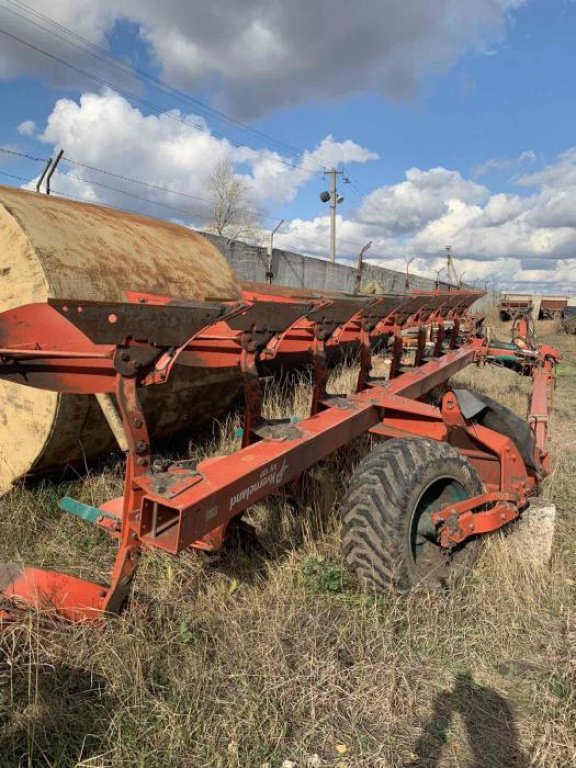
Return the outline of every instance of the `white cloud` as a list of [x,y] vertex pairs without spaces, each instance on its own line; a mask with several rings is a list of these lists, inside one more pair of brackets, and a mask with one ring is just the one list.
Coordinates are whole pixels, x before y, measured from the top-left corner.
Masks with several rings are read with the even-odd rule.
[[526,150],[521,152],[519,156],[515,158],[491,158],[473,168],[472,172],[473,178],[479,178],[494,171],[499,171],[513,169],[526,164],[530,164],[536,162],[538,158],[536,153],[531,150]]
[[[486,52],[505,37],[508,15],[528,0],[374,0],[352,3],[347,0],[293,0],[289,3],[274,0],[166,0],[161,3],[151,0],[83,0],[30,0],[28,5],[99,45],[107,45],[108,37],[118,21],[132,21],[165,76],[172,84],[188,89],[207,84],[216,89],[219,103],[243,117],[311,99],[333,99],[371,88],[390,98],[405,98],[414,92],[421,78],[450,67],[461,55],[471,50]],[[63,59],[110,77],[114,72],[88,54],[70,46],[66,34],[56,37],[22,19],[30,14],[20,8],[18,17],[4,7],[1,12],[2,27]],[[83,78],[13,39],[3,38],[0,50],[0,79],[31,72],[64,82],[76,83]],[[36,23],[47,27],[44,19],[32,17]]]
[[[542,171],[520,179],[522,186],[534,186],[534,191],[526,196],[500,193],[490,194],[487,188],[464,178],[460,173],[441,168],[427,170],[409,169],[404,181],[379,188],[366,197],[358,210],[347,219],[339,221],[339,253],[352,257],[363,243],[371,239],[374,243],[368,255],[370,261],[397,269],[403,269],[407,258],[415,257],[411,270],[429,275],[444,265],[444,247],[451,243],[459,274],[465,272],[466,281],[476,280],[481,284],[487,281],[510,290],[540,289],[551,292],[576,292],[576,148],[563,153]],[[322,218],[294,221],[284,235],[285,242],[295,246],[300,241],[328,243],[328,218]],[[315,250],[322,255],[322,246]]]
[[430,222],[438,220],[448,212],[451,201],[459,201],[472,204],[482,201],[488,196],[488,189],[463,178],[460,173],[442,168],[435,168],[425,171],[415,168],[406,171],[406,180],[398,184],[380,188],[366,196],[357,217],[367,224],[372,224],[381,230],[383,228],[387,234],[398,235],[412,233],[420,230]]
[[[89,168],[63,166],[54,179],[53,188],[65,193],[122,207],[139,207],[158,216],[170,216],[168,206],[175,207],[174,216],[205,217],[207,208],[201,199],[206,198],[205,181],[219,163],[227,159],[237,167],[237,172],[246,182],[254,202],[264,206],[292,201],[300,187],[309,181],[325,164],[364,163],[377,158],[376,154],[349,140],[338,143],[329,135],[315,148],[305,152],[295,161],[288,161],[278,153],[266,150],[259,152],[248,147],[232,145],[228,140],[214,136],[201,118],[174,110],[160,115],[144,115],[116,93],[105,90],[102,94],[84,93],[79,100],[60,99],[56,103],[39,140],[65,149],[67,158],[155,185],[156,189],[107,176]],[[147,198],[152,202],[148,205],[130,195]],[[125,190],[128,195],[117,192],[114,188]]]
[[35,74],[57,84],[76,84],[82,81],[81,75],[66,68],[54,58],[47,57],[39,51],[44,50],[53,56],[70,60],[76,67],[85,65],[98,73],[103,73],[102,66],[95,57],[70,44],[70,37],[63,27],[86,39],[89,44],[106,44],[106,35],[111,32],[118,18],[118,11],[107,7],[106,3],[99,0],[30,0],[25,7],[3,4],[0,10],[0,28],[6,31],[7,35],[0,34],[0,80],[7,80],[22,74]]
[[526,174],[520,177],[517,182],[520,186],[529,187],[549,187],[554,189],[571,188],[576,187],[576,147],[572,147],[559,155],[556,162],[548,165],[543,169],[530,174]]
[[251,174],[246,180],[255,198],[259,198],[262,202],[286,202],[294,199],[299,188],[322,169],[343,164],[364,163],[377,159],[379,155],[349,140],[337,143],[330,134],[313,150],[306,150],[296,162],[288,160],[277,153],[268,151],[257,151],[247,148],[234,148],[231,152],[231,159],[236,162],[249,162],[251,166]]
[[[451,243],[459,272],[466,271],[466,280],[494,280],[502,287],[526,289],[530,281],[551,291],[576,290],[576,148],[572,148],[538,172],[517,180],[523,194],[495,193],[456,170],[444,168],[409,169],[398,183],[381,186],[364,197],[355,211],[348,204],[338,215],[338,248],[340,256],[354,259],[365,242],[374,241],[368,256],[396,269],[403,269],[407,258],[416,257],[410,269],[429,274],[444,265],[444,247]],[[350,140],[336,141],[330,136],[292,162],[278,153],[237,146],[212,134],[199,117],[176,112],[146,116],[117,94],[107,91],[100,94],[86,93],[79,100],[59,99],[40,138],[48,144],[65,147],[67,157],[156,185],[155,189],[101,174],[91,169],[62,165],[52,187],[73,196],[137,210],[198,225],[207,214],[205,180],[220,160],[230,160],[247,184],[254,202],[269,208],[292,200],[324,165],[367,163],[377,158],[374,153]],[[321,216],[291,220],[277,236],[276,245],[320,256],[326,256],[330,222],[326,209]],[[269,231],[269,222],[261,223]]]
[[32,120],[25,120],[18,125],[17,129],[19,134],[28,137],[33,137],[36,131],[36,123]]

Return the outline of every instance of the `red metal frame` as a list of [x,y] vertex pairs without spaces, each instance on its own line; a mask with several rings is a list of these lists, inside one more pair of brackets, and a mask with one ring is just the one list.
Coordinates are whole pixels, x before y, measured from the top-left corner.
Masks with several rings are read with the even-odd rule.
[[[424,437],[451,442],[476,466],[488,492],[435,513],[442,546],[448,549],[469,537],[500,528],[517,516],[550,464],[546,448],[548,399],[553,384],[554,354],[537,350],[530,362],[534,385],[530,417],[536,444],[535,469],[527,467],[511,439],[465,419],[452,392],[445,393],[440,408],[420,400],[467,365],[488,360],[492,353],[468,309],[480,294],[462,291],[401,296],[294,298],[245,290],[240,302],[188,303],[150,294],[130,293],[126,304],[69,301],[25,306],[0,314],[0,377],[32,386],[73,394],[114,393],[121,414],[128,445],[123,497],[102,504],[97,524],[117,540],[119,547],[109,586],[101,586],[56,572],[33,568],[13,569],[0,590],[11,605],[50,609],[70,619],[95,619],[122,609],[143,547],[157,547],[175,555],[190,547],[215,550],[224,542],[230,522],[258,500],[301,475],[304,470],[367,431],[386,439],[399,436]],[[139,402],[138,389],[168,381],[174,366],[239,368],[244,379],[245,413],[242,448],[232,455],[202,461],[195,469],[177,464],[155,471],[145,416]],[[262,418],[260,374],[279,364],[312,363],[315,385],[310,416],[297,424],[269,424]],[[360,351],[360,372],[356,393],[345,398],[326,395],[327,360],[332,350],[350,347]],[[369,378],[373,349],[383,345],[390,359],[390,377],[387,381]],[[14,609],[0,609],[0,618],[14,616]]]

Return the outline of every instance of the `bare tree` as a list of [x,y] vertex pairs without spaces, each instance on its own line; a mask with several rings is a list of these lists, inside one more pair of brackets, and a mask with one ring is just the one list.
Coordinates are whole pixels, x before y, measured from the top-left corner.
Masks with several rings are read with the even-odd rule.
[[211,205],[206,230],[233,240],[242,239],[256,240],[260,237],[258,221],[260,211],[256,205],[251,201],[248,186],[244,180],[236,176],[230,160],[224,160],[218,164],[214,171],[206,180],[206,188]]

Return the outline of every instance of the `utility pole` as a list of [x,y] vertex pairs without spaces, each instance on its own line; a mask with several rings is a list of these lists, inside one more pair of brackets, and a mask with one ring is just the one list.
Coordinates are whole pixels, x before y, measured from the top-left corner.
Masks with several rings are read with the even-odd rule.
[[361,250],[358,257],[357,264],[355,279],[355,289],[354,291],[357,295],[360,291],[362,278],[363,262],[363,257],[365,253],[372,245],[374,241],[369,241]]
[[273,280],[272,264],[274,236],[284,224],[285,220],[281,219],[278,225],[272,230],[270,238],[270,243],[268,249],[268,258],[267,271],[266,275],[269,283],[271,284]]
[[[336,218],[337,206],[344,201],[344,197],[338,196],[337,185],[337,179],[338,175],[343,175],[343,172],[334,168],[324,172],[324,175],[330,177],[330,186],[329,191],[325,191],[321,193],[320,198],[324,203],[330,202],[330,242],[329,253],[331,262],[335,262],[336,258]],[[349,183],[348,179],[344,177],[344,183]]]

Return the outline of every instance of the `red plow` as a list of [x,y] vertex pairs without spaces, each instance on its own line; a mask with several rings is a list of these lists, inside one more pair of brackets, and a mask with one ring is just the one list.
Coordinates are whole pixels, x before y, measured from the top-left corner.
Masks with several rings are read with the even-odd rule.
[[[117,555],[108,584],[98,584],[54,571],[8,563],[0,566],[0,618],[11,621],[27,608],[54,612],[70,620],[96,620],[122,610],[141,556],[150,547],[176,555],[192,548],[215,551],[225,543],[232,522],[253,504],[298,478],[310,467],[367,432],[382,441],[358,467],[343,502],[344,556],[351,567],[373,587],[406,589],[419,584],[445,584],[465,565],[479,538],[516,520],[550,468],[547,447],[548,409],[558,354],[553,348],[490,345],[483,334],[482,321],[470,315],[470,307],[482,294],[462,291],[378,296],[288,296],[245,289],[239,300],[184,301],[145,293],[127,293],[125,303],[53,299],[0,313],[0,379],[61,393],[113,396],[121,420],[127,452],[123,495],[95,508],[65,497],[60,508],[100,527],[118,543]],[[155,458],[139,393],[168,382],[176,370],[236,368],[242,378],[244,395],[242,447],[234,453],[193,464]],[[533,391],[528,424],[491,401],[447,386],[450,378],[464,367],[496,361],[532,377]],[[278,368],[308,365],[314,374],[311,414],[297,423],[267,421],[262,414],[262,377]],[[331,397],[325,390],[332,352],[349,347],[358,353],[359,373],[355,394]],[[389,374],[384,380],[371,377],[374,354],[389,360]],[[443,389],[439,402],[432,404],[431,392]]]

